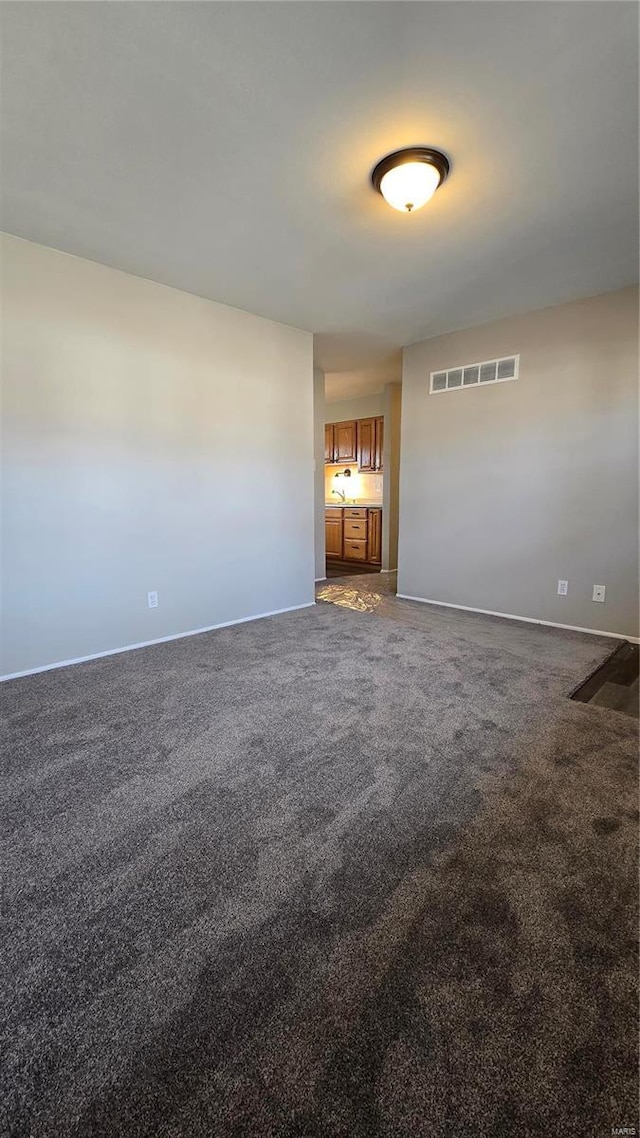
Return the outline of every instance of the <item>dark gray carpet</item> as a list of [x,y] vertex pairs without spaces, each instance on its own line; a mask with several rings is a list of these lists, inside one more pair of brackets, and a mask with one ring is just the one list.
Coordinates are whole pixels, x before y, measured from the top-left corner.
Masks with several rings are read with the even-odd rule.
[[600,1136],[636,1121],[635,928],[636,724],[616,711],[569,701],[567,693],[611,651],[609,641],[431,610],[425,627],[328,605],[10,683],[1,692],[6,719],[4,766],[3,1078],[0,1129],[13,1136],[257,1136],[409,1136]]

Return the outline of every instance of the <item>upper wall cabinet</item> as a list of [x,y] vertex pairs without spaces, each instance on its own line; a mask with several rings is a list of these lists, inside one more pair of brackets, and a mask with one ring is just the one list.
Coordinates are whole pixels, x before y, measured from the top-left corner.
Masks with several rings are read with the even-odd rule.
[[358,462],[359,469],[364,472],[383,471],[383,417],[357,420],[357,440]]
[[357,461],[359,470],[365,472],[377,472],[383,470],[383,417],[373,417],[354,421],[348,421],[325,425],[325,464],[353,463]]
[[375,470],[375,418],[368,418],[357,421],[357,436],[358,466],[361,471],[371,471]]
[[384,422],[383,417],[376,418],[375,443],[375,468],[378,472],[383,470],[383,453],[384,431]]
[[353,463],[357,461],[359,469],[364,472],[375,472],[383,470],[383,417],[376,417],[353,421],[348,421],[325,425],[325,464]]
[[357,461],[357,428],[356,421],[347,421],[338,423],[325,425],[325,463],[352,463]]
[[334,424],[325,424],[325,464],[330,464],[334,462]]
[[348,421],[334,424],[334,451],[335,461],[339,463],[344,462],[355,462],[357,459],[357,428],[356,421]]

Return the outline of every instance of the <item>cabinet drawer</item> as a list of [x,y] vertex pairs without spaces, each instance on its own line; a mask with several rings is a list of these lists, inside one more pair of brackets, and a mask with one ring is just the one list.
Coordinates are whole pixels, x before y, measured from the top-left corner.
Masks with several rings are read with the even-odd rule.
[[334,521],[341,522],[343,512],[341,508],[337,507],[325,507],[325,521]]
[[352,560],[367,561],[367,541],[363,540],[345,539],[344,544],[344,558]]
[[343,511],[345,519],[354,518],[359,518],[366,519],[367,513],[366,507],[346,507]]
[[345,539],[349,538],[365,540],[367,536],[367,523],[366,518],[361,518],[355,519],[345,517],[344,526],[344,531]]

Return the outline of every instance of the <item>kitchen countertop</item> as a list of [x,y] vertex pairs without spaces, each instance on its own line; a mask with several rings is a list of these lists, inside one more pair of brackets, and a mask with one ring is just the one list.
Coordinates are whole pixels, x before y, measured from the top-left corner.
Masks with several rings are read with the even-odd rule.
[[367,508],[382,508],[382,501],[358,500],[354,502],[349,501],[345,502],[339,501],[335,501],[325,502],[325,507],[350,508],[356,507]]

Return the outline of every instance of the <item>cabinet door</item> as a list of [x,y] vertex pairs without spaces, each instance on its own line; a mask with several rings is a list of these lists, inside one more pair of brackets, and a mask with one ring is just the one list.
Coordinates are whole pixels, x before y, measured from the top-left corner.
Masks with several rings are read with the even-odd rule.
[[357,420],[357,431],[358,465],[360,471],[372,471],[376,470],[375,461],[376,446],[375,442],[376,436],[376,420],[372,418]]
[[329,558],[342,558],[343,551],[342,530],[342,518],[325,517],[325,533],[326,555]]
[[382,528],[381,524],[382,518],[382,513],[381,509],[370,509],[368,512],[368,561],[375,563],[381,563],[381,552]]
[[328,464],[333,463],[334,459],[334,424],[325,424],[325,463]]
[[384,430],[384,419],[381,417],[375,419],[375,444],[374,463],[373,470],[383,471],[383,452]]
[[347,421],[334,424],[334,461],[337,463],[348,462],[355,462],[357,458],[356,447],[356,421]]

